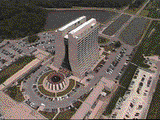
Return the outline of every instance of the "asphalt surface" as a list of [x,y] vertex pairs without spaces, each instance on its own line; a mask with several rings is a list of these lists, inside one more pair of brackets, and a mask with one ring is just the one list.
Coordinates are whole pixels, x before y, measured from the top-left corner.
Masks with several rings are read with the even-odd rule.
[[[65,100],[59,101],[55,101],[57,100],[51,101],[47,99],[45,100],[42,98],[38,97],[35,93],[32,88],[32,84],[34,84],[36,79],[38,78],[36,77],[40,75],[38,74],[45,69],[45,65],[33,74],[32,73],[32,77],[27,80],[27,83],[26,83],[24,88],[27,88],[25,92],[31,96],[30,101],[36,103],[36,105],[41,105],[39,104],[43,103],[47,106],[45,107],[50,109],[59,108],[63,108],[68,106],[75,101],[82,95],[87,92],[93,87],[94,87],[97,82],[104,76],[108,78],[113,78],[114,80],[115,76],[117,76],[119,72],[123,66],[124,63],[126,59],[126,58],[125,54],[124,56],[119,63],[112,74],[110,75],[105,73],[105,71],[109,66],[115,58],[119,53],[121,50],[122,46],[121,46],[116,53],[112,53],[112,54],[108,60],[105,64],[100,70],[98,73],[94,74],[95,78],[94,78],[89,82],[87,87],[82,87],[76,90],[78,91],[74,93],[68,98],[63,99]],[[130,53],[132,50],[129,46],[125,45],[123,46],[127,48],[128,48],[126,54],[130,54]],[[48,64],[47,62],[46,64]]]
[[125,28],[119,36],[120,40],[124,41],[125,43],[130,45],[134,45],[138,44],[138,43],[142,36],[150,21],[151,20],[149,20],[142,18],[133,18],[135,19],[131,21],[129,25]]
[[117,31],[118,30],[121,28],[124,23],[128,21],[131,17],[130,15],[126,15],[124,14],[122,15],[116,20],[107,27],[102,33],[110,36],[114,35]]

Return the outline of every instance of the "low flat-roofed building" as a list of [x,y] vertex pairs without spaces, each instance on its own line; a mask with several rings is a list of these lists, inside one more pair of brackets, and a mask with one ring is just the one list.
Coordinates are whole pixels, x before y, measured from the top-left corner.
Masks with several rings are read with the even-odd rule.
[[104,83],[100,81],[97,85],[93,90],[85,101],[85,103],[87,103],[91,105],[94,103],[97,98],[104,88]]
[[83,119],[84,117],[90,109],[91,105],[88,104],[84,102],[77,111],[72,117],[71,119]]
[[96,114],[102,114],[99,112],[104,112],[102,111],[101,110],[102,105],[103,107],[104,102],[100,100],[99,100],[96,106],[89,117],[89,119],[99,119],[95,117],[98,115]]
[[11,84],[19,79],[21,79],[24,75],[32,70],[41,64],[41,60],[37,59],[35,59],[33,60],[23,68],[9,78],[3,83],[6,87],[7,86],[11,85]]
[[91,107],[97,98],[104,88],[104,83],[100,81],[94,89],[86,99],[79,109],[77,111],[72,118],[73,119],[83,119],[87,113],[91,108]]
[[38,52],[44,55],[49,56],[51,54],[43,50],[39,49],[37,49]]
[[102,81],[105,83],[105,87],[107,87],[110,92],[112,90],[115,83],[113,80],[110,80],[104,77],[102,77],[101,80]]
[[48,57],[40,53],[38,54],[34,57],[38,58],[38,59],[43,61],[44,60]]

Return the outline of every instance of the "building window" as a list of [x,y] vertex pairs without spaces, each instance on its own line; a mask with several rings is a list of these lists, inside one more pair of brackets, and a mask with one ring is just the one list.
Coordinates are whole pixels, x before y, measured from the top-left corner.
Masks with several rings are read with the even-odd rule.
[[142,107],[142,105],[139,105],[138,107],[139,111]]
[[134,105],[131,103],[130,102],[130,106],[132,109]]
[[135,116],[139,116],[139,113],[136,113]]

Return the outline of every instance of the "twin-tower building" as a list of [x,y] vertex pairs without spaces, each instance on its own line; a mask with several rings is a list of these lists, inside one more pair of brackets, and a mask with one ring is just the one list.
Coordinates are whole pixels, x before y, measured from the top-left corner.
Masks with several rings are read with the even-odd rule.
[[[85,76],[85,72],[89,72],[92,66],[95,64],[99,57],[98,35],[99,25],[100,24],[96,22],[96,19],[92,18],[90,20],[86,21],[86,16],[83,16],[76,19],[56,30],[56,51],[53,65],[58,68],[60,67],[64,58],[68,58],[67,59],[69,62],[73,75],[79,77],[79,78],[83,78]],[[66,52],[64,51],[68,51],[67,56],[68,57],[65,57]]]

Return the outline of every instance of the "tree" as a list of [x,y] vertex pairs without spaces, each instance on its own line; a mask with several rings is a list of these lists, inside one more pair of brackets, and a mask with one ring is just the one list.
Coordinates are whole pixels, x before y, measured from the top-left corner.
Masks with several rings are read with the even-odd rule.
[[32,43],[40,39],[41,38],[37,35],[33,35],[29,37],[28,38],[28,42],[31,43]]

